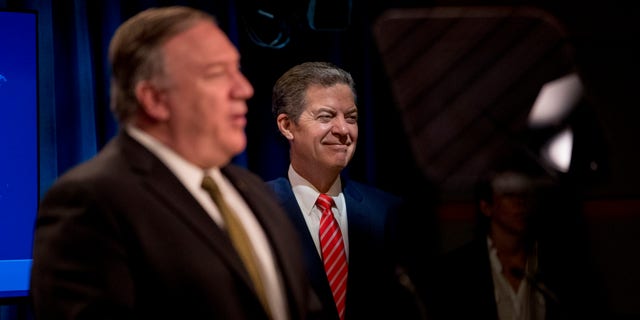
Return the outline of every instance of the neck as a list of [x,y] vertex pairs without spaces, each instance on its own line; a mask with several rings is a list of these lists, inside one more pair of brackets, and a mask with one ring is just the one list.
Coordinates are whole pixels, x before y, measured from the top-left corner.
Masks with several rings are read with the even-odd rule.
[[297,173],[311,184],[321,193],[327,193],[333,184],[339,176],[340,171],[323,170],[320,168],[315,168],[307,171],[305,166],[298,167],[292,161],[292,167]]

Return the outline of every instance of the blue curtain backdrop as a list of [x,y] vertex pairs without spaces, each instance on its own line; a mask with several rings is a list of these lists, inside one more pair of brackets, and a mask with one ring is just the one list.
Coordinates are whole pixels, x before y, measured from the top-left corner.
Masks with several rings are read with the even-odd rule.
[[[109,109],[109,70],[107,60],[108,43],[117,26],[128,17],[148,7],[175,4],[190,5],[213,13],[243,55],[243,70],[254,86],[256,94],[249,102],[248,148],[233,161],[247,167],[267,180],[285,173],[288,162],[288,147],[278,132],[270,112],[270,90],[277,77],[288,68],[302,61],[315,60],[331,61],[353,73],[357,82],[361,135],[356,157],[346,172],[352,177],[390,189],[402,186],[394,182],[396,174],[381,169],[381,153],[389,154],[389,140],[396,146],[404,144],[402,127],[393,125],[396,110],[392,104],[384,80],[382,68],[372,55],[375,50],[370,28],[371,21],[379,12],[381,6],[353,7],[349,25],[317,30],[309,27],[304,6],[285,8],[272,5],[263,7],[252,1],[154,1],[150,0],[130,1],[50,0],[11,1],[0,1],[0,9],[19,10],[35,10],[38,14],[39,92],[40,194],[42,195],[59,175],[73,166],[92,157],[119,130]],[[276,14],[270,19],[260,18],[250,13],[262,9]],[[406,149],[402,153],[394,152],[394,157],[406,157],[409,162],[413,159]]]

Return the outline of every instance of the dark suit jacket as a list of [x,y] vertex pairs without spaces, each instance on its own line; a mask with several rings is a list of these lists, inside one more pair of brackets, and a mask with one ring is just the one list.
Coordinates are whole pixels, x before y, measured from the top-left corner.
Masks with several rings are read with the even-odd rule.
[[428,295],[425,299],[435,319],[449,319],[453,320],[460,319],[497,319],[497,309],[494,294],[494,289],[486,238],[478,238],[478,239],[444,255],[437,265],[433,266],[434,271],[431,275],[432,282],[427,287]]
[[[64,174],[49,190],[41,203],[36,225],[31,280],[31,293],[37,319],[267,319],[245,270],[229,239],[187,190],[159,159],[125,133],[121,133],[95,157]],[[304,319],[309,290],[297,235],[283,211],[273,199],[272,191],[255,175],[240,167],[229,165],[221,169],[247,202],[265,231],[282,276],[291,319]]]
[[[394,271],[395,265],[392,252],[396,214],[403,204],[400,198],[372,187],[349,180],[343,179],[342,184],[347,210],[349,245],[349,272],[347,288],[346,319],[398,319],[388,314],[394,312],[395,306],[391,301],[398,297],[395,293],[398,289]],[[310,317],[314,319],[338,319],[337,310],[334,303],[324,268],[301,211],[294,196],[289,180],[284,177],[266,182],[273,188],[294,224],[302,241],[307,270],[313,288],[322,303],[322,310]]]

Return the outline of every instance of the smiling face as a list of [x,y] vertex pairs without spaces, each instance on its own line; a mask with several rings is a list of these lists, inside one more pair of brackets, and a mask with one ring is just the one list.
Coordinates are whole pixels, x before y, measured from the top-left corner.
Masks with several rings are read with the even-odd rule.
[[311,85],[306,91],[305,99],[306,105],[297,122],[290,121],[285,115],[281,114],[278,121],[285,120],[286,125],[279,125],[284,134],[290,141],[290,154],[292,165],[296,171],[305,176],[316,173],[325,175],[329,174],[332,180],[344,169],[352,158],[356,147],[358,136],[358,112],[351,88],[345,84],[338,84],[328,87],[324,87],[320,85]]
[[239,69],[239,54],[222,30],[211,21],[203,20],[166,42],[163,46],[164,72],[154,96],[146,106],[147,113],[159,123],[151,130],[153,134],[187,160],[203,168],[225,165],[232,157],[243,151],[246,145],[245,131],[247,107],[246,100],[253,96],[253,88]]

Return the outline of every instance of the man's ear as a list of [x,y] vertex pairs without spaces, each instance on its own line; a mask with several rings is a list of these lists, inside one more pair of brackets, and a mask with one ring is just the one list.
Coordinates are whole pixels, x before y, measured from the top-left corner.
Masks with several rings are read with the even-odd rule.
[[170,112],[165,99],[164,93],[149,81],[140,81],[135,88],[135,94],[137,99],[140,103],[141,107],[148,117],[160,121],[165,120],[169,118]]
[[277,116],[277,121],[278,129],[287,140],[293,140],[294,137],[292,131],[291,133],[292,122],[288,115],[282,113]]
[[491,209],[491,204],[485,200],[480,200],[479,207],[483,215],[490,218],[492,214]]

